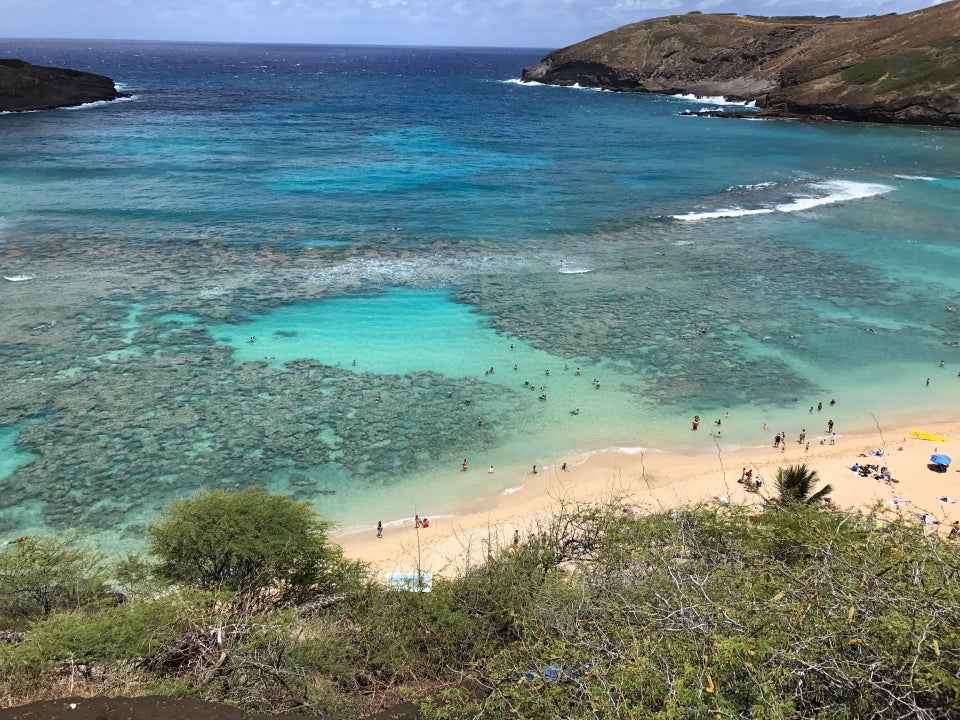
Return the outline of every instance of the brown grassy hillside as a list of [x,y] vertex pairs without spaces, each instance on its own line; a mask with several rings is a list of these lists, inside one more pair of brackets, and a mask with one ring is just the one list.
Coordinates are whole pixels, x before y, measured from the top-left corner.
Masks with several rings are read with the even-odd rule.
[[524,79],[562,85],[575,83],[618,90],[716,95],[755,100],[770,114],[820,115],[836,119],[947,125],[960,125],[960,0],[953,1],[907,14],[849,19],[831,18],[766,18],[692,13],[659,18],[628,25],[549,54],[538,65],[524,69]]

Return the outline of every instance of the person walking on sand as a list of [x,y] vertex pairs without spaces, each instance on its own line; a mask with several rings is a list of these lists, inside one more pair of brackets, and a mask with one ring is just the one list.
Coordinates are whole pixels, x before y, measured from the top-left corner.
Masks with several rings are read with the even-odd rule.
[[376,529],[377,533],[377,537],[378,539],[382,538],[383,528],[382,521],[378,521],[377,527]]

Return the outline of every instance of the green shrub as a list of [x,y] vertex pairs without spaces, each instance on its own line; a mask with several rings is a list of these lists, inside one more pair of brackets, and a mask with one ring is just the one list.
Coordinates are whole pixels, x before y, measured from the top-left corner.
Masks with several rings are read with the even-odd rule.
[[925,45],[929,47],[933,47],[939,49],[948,49],[960,44],[960,36],[954,35],[944,35],[926,42]]
[[24,621],[42,616],[56,609],[76,608],[106,599],[109,595],[105,582],[106,577],[102,562],[105,555],[83,547],[75,533],[63,538],[52,536],[34,536],[3,547],[0,551],[0,615],[5,625],[22,626]]
[[[949,58],[942,60],[924,50],[917,48],[912,48],[868,60],[846,69],[841,76],[847,82],[860,85],[878,83],[878,93],[885,93],[903,89],[922,82],[953,82],[960,78],[960,60]],[[942,47],[938,43],[947,42],[947,36],[939,40],[931,41],[927,46]]]
[[[933,717],[960,697],[960,585],[954,579],[960,565],[956,546],[925,535],[915,526],[894,524],[879,532],[870,517],[821,511],[804,503],[755,515],[738,508],[705,508],[644,517],[613,511],[592,516],[597,539],[588,553],[564,561],[561,581],[529,585],[535,599],[512,623],[516,639],[479,663],[478,676],[490,678],[497,691],[483,702],[483,716],[657,717],[680,718],[719,714],[725,717],[790,718]],[[471,717],[480,706],[469,702],[457,717]]]
[[283,603],[298,603],[319,595],[356,588],[365,576],[362,564],[344,559],[341,547],[328,543],[330,523],[319,518],[309,504],[297,502],[285,495],[268,493],[260,487],[236,492],[220,490],[199,493],[189,500],[178,500],[161,513],[159,521],[148,526],[147,537],[150,553],[158,560],[154,572],[163,580],[208,590],[219,589],[250,597],[269,597]]

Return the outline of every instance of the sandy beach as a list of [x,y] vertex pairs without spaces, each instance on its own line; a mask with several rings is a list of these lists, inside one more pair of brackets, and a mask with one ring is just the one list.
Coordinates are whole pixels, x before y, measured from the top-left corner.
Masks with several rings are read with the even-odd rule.
[[[866,508],[880,502],[893,519],[898,515],[928,532],[948,533],[950,523],[960,519],[960,457],[960,421],[929,418],[926,422],[880,424],[871,431],[837,434],[834,445],[827,433],[808,435],[809,447],[793,434],[779,449],[770,445],[694,454],[608,450],[565,459],[567,470],[555,465],[538,468],[538,473],[520,476],[509,490],[480,500],[446,516],[430,517],[430,527],[418,530],[413,521],[387,523],[380,539],[372,526],[369,531],[344,533],[336,538],[348,556],[369,562],[384,580],[388,573],[422,571],[450,577],[483,562],[489,547],[498,548],[512,543],[516,533],[526,538],[562,509],[581,503],[616,503],[635,512],[653,512],[701,502],[737,503],[760,508],[765,496],[775,494],[774,481],[778,467],[804,462],[818,472],[821,482],[833,485],[830,497],[838,508]],[[855,463],[885,466],[895,482],[864,477],[850,469]],[[944,453],[958,460],[944,474],[928,468],[932,453]],[[759,492],[749,492],[739,481],[745,468],[764,481]],[[918,439],[909,434],[913,429],[944,436],[945,442]]]

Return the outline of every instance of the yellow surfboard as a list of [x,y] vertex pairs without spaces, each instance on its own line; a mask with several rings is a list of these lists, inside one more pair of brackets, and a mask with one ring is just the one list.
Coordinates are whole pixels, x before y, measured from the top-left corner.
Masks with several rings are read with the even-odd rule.
[[946,438],[940,435],[935,434],[916,430],[908,431],[910,435],[919,439],[934,441],[939,442],[945,442]]

